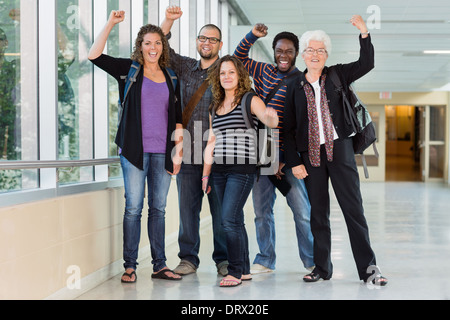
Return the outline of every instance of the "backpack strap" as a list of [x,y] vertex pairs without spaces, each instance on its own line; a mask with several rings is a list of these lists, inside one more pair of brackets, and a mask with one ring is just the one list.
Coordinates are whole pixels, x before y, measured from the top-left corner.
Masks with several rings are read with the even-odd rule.
[[328,70],[328,75],[336,88],[336,91],[340,93],[342,97],[342,101],[344,110],[344,114],[345,120],[347,124],[351,124],[354,132],[358,132],[357,126],[358,120],[351,104],[344,88],[336,71],[335,67],[329,67]]
[[124,94],[123,102],[125,102],[127,96],[133,83],[135,83],[137,81],[137,77],[142,67],[138,62],[134,61],[133,61],[131,66],[130,67],[128,74],[125,81],[126,81],[125,87]]
[[122,118],[126,99],[130,90],[131,86],[137,81],[137,77],[142,67],[138,62],[134,61],[133,60],[127,75],[123,76],[119,77],[125,81],[125,86],[123,100],[121,101],[119,97],[118,106],[118,125],[120,125]]
[[177,87],[178,79],[178,78],[175,72],[170,68],[166,68],[166,70],[169,75],[170,76],[174,91],[175,91],[176,87]]
[[[257,94],[252,91],[250,91],[245,93],[241,99],[241,109],[244,120],[247,128],[250,129],[254,129],[253,120],[251,110],[251,102],[252,98]],[[211,111],[211,119],[213,120],[215,116],[215,111],[213,108]]]
[[241,108],[246,126],[249,129],[254,129],[253,119],[251,111],[251,102],[252,98],[256,95],[253,91],[250,91],[245,93],[241,100]]

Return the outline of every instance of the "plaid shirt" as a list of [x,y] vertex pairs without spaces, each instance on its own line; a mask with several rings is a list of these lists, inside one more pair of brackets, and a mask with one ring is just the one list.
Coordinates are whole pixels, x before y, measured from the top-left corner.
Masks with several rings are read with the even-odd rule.
[[[203,152],[207,143],[207,132],[209,128],[209,107],[212,100],[212,95],[211,88],[209,86],[193,112],[186,129],[191,137],[186,137],[187,133],[185,130],[183,141],[183,162],[186,164],[203,164]],[[170,51],[170,66],[175,72],[181,82],[181,104],[183,110],[191,98],[207,77],[208,69],[202,69],[200,61],[192,58],[179,55],[171,48]]]

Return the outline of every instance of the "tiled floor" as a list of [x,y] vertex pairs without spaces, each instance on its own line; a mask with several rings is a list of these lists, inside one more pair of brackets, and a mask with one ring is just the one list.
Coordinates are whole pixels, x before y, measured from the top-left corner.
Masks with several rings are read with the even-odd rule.
[[[301,265],[297,249],[292,217],[283,197],[279,195],[276,206],[277,248],[277,269],[273,274],[253,275],[253,280],[234,288],[221,288],[217,285],[220,280],[211,259],[211,235],[210,228],[202,229],[201,264],[197,274],[185,276],[182,281],[176,282],[150,279],[151,267],[149,260],[141,262],[138,272],[138,281],[134,284],[121,284],[120,274],[78,298],[84,300],[103,299],[158,300],[254,300],[308,300],[312,299],[335,300],[366,300],[381,299],[385,300],[450,299],[450,187],[440,183],[393,182],[381,183],[373,183],[363,182],[362,187],[365,209],[370,231],[372,245],[377,257],[377,262],[384,276],[388,277],[389,283],[386,287],[376,288],[362,283],[358,279],[354,262],[349,245],[346,227],[337,203],[333,199],[331,216],[333,244],[332,258],[334,266],[334,274],[332,280],[315,283],[304,283],[302,278],[307,272]],[[247,206],[247,228],[249,236],[251,257],[253,259],[257,248],[251,206]],[[177,253],[177,244],[167,248],[168,266],[174,268],[178,262]]]
[[413,181],[420,182],[422,177],[421,176],[420,162],[415,162],[413,156],[391,156],[387,155],[386,158],[386,181]]

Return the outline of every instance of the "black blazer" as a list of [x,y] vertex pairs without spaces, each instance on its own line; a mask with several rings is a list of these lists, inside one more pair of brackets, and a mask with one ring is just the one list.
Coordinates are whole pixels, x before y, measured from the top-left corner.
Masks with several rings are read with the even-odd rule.
[[[303,86],[308,83],[305,76],[307,69],[303,73],[288,85],[286,97],[285,114],[284,118],[285,124],[284,142],[286,166],[291,167],[297,166],[304,163],[298,153],[308,151],[309,131],[309,124],[307,106],[307,99]],[[360,46],[360,57],[357,61],[346,64],[338,64],[331,67],[335,69],[344,87],[348,87],[352,83],[366,74],[374,68],[374,49],[369,35],[366,39],[359,36]],[[340,140],[346,138],[353,133],[351,125],[345,123],[342,101],[340,94],[336,89],[330,78],[326,76],[325,86],[330,112],[333,123]],[[325,67],[322,72],[323,75],[328,73],[329,68]]]
[[[141,70],[136,80],[136,83],[131,86],[123,113],[122,119],[118,129],[115,141],[118,146],[122,149],[121,154],[136,167],[143,170],[143,148],[142,135],[141,112],[141,92],[143,80],[143,71]],[[174,89],[172,83],[170,76],[164,68],[163,70],[169,90],[168,129],[166,138],[165,169],[170,172],[173,172],[172,151],[175,146],[172,136],[177,123],[182,123],[182,114],[180,100],[180,84]],[[112,76],[118,81],[119,87],[119,94],[121,101],[123,100],[125,81],[121,78],[127,75],[132,63],[131,59],[116,58],[103,54],[91,62]]]

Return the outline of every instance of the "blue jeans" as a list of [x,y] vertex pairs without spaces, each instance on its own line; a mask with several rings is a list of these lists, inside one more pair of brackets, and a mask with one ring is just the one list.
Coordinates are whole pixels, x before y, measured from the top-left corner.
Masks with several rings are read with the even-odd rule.
[[[275,225],[273,208],[276,198],[275,186],[270,181],[268,176],[260,176],[253,189],[252,195],[255,214],[255,223],[257,240],[260,252],[255,257],[254,262],[274,270],[276,261],[275,244]],[[305,268],[314,267],[313,250],[313,238],[310,225],[310,215],[311,209],[304,181],[296,178],[292,173],[292,169],[287,169],[285,173],[287,180],[291,184],[291,188],[286,197],[287,203],[292,210],[295,224],[299,254]]]
[[[177,176],[177,184],[179,201],[180,219],[179,235],[178,239],[180,251],[178,255],[180,259],[189,261],[198,268],[200,261],[198,255],[199,254],[200,240],[199,228],[200,222],[200,215],[204,193],[202,190],[202,183],[201,179],[203,171],[203,165],[198,165],[182,164],[181,170]],[[216,193],[213,189],[208,195],[210,211],[212,217],[213,237],[214,249],[212,255],[213,260],[218,264],[227,260],[226,238],[221,223],[221,211]]]
[[226,237],[228,253],[228,274],[236,278],[240,279],[243,274],[250,274],[250,269],[249,256],[248,239],[245,227],[243,208],[253,186],[255,179],[255,174],[220,173],[212,172],[213,182],[213,188],[216,190],[222,210],[222,222]]
[[143,207],[145,194],[145,183],[147,179],[148,197],[148,221],[147,223],[148,235],[150,242],[153,270],[158,271],[166,266],[165,247],[165,211],[167,195],[170,187],[171,177],[165,169],[165,154],[160,154],[144,153],[144,170],[140,170],[128,161],[125,157],[121,156],[121,163],[123,174],[125,193],[125,211],[123,223],[123,251],[124,265],[125,269],[130,268],[136,269],[140,237],[141,225],[141,215]]

